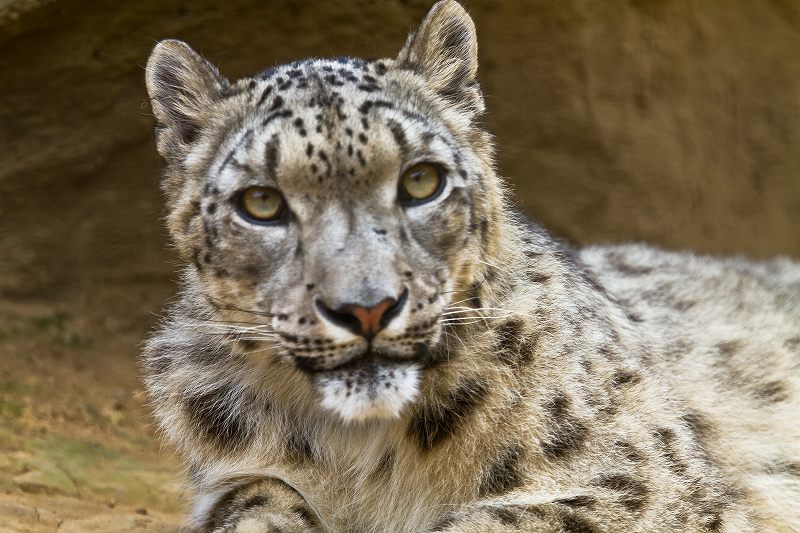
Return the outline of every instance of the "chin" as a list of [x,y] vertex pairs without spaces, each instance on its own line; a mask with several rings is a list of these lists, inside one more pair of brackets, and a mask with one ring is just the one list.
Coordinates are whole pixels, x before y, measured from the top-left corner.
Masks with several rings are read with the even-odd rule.
[[408,404],[412,403],[419,393],[419,384],[421,376],[421,367],[417,364],[402,363],[390,364],[373,363],[358,368],[320,373],[315,378],[315,384],[321,395],[321,403],[323,407],[336,413],[347,423],[386,419],[397,419]]

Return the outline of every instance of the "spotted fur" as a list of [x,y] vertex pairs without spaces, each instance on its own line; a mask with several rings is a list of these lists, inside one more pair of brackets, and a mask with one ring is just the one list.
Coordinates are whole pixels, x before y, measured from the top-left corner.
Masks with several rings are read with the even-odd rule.
[[[760,263],[666,252],[639,245],[570,249],[515,213],[494,170],[491,138],[482,125],[483,101],[477,80],[477,45],[472,20],[455,1],[438,2],[395,59],[307,59],[231,83],[183,42],[158,43],[147,65],[147,84],[157,124],[156,144],[166,163],[163,179],[169,232],[185,265],[179,299],[148,343],[143,360],[145,380],[164,434],[186,456],[195,502],[191,520],[205,531],[535,531],[540,532],[665,531],[800,531],[800,373],[800,267],[786,259]],[[399,203],[397,182],[404,169],[420,160],[435,163],[447,177],[441,194],[419,206]],[[249,185],[279,188],[290,213],[280,224],[252,224],[237,209],[237,194]],[[374,338],[356,335],[325,310],[356,304],[368,308],[389,298],[402,304]]]

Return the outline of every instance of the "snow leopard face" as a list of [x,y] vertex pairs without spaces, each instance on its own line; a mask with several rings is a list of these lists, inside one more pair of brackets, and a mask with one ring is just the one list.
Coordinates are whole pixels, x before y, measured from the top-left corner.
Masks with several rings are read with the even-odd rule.
[[322,405],[349,420],[396,416],[416,395],[425,369],[447,355],[441,347],[443,328],[471,320],[468,310],[480,306],[468,289],[476,282],[472,273],[492,232],[499,190],[490,170],[489,140],[475,120],[484,108],[476,80],[477,54],[472,21],[449,17],[446,24],[432,20],[411,37],[396,60],[316,59],[295,62],[231,84],[183,42],[166,40],[156,47],[147,66],[148,87],[157,121],[157,144],[168,163],[164,182],[171,235],[213,309],[213,316],[201,318],[250,357],[273,360],[293,368],[312,383]]

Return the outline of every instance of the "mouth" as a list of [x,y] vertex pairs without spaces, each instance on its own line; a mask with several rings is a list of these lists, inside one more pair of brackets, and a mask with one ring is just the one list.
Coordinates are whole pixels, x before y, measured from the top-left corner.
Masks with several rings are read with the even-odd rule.
[[[344,357],[341,361],[331,363],[316,357],[295,356],[293,360],[296,367],[305,373],[314,375],[339,372],[364,372],[369,369],[380,368],[391,368],[417,363],[418,357],[414,356],[407,356],[401,357],[387,352],[374,350],[370,344],[365,351]],[[417,352],[427,353],[427,349],[419,348]]]
[[325,408],[338,414],[344,421],[349,422],[380,419],[394,419],[399,417],[404,408],[416,398],[423,366],[419,356],[427,353],[427,348],[416,350],[414,354],[401,355],[377,350],[370,345],[362,351],[342,356],[335,362],[318,357],[294,357],[294,365],[308,376],[320,395],[321,404]]

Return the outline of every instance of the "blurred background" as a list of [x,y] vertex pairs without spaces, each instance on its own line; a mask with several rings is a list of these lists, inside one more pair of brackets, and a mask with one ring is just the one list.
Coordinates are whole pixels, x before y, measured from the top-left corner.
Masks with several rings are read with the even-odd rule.
[[[0,433],[0,531],[177,531],[182,503],[178,462],[154,438],[135,364],[141,342],[174,292],[177,264],[165,238],[158,182],[160,163],[152,143],[152,121],[142,76],[149,51],[160,38],[185,39],[232,78],[305,56],[393,56],[432,3],[418,0],[294,0],[164,1],[0,0]],[[800,257],[800,1],[731,2],[722,0],[537,1],[465,0],[480,37],[480,76],[487,101],[489,127],[497,135],[499,171],[508,177],[524,210],[558,235],[578,244],[634,240],[714,254]]]

